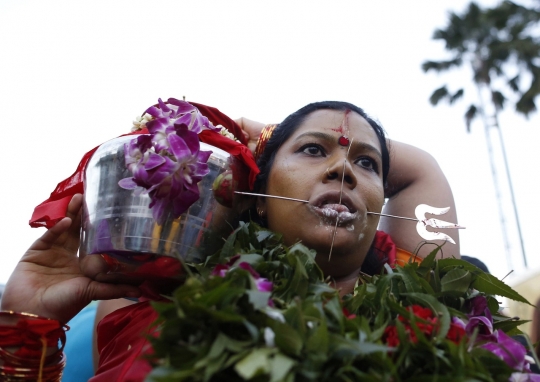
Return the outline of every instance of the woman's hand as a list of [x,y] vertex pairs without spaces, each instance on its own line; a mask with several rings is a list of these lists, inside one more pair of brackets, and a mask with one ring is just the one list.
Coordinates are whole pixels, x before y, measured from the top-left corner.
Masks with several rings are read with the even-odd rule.
[[248,142],[247,146],[253,154],[256,148],[259,137],[263,128],[264,128],[265,124],[247,119],[247,118],[242,117],[234,121],[241,127]]
[[81,271],[77,254],[79,244],[82,195],[75,195],[69,204],[66,217],[46,232],[39,239],[34,242],[21,259],[11,276],[6,286],[2,301],[2,309],[36,314],[41,316],[58,320],[63,323],[67,322],[91,301],[96,300],[126,297],[139,297],[140,293],[137,287],[128,285],[119,285],[100,283],[85,276]]

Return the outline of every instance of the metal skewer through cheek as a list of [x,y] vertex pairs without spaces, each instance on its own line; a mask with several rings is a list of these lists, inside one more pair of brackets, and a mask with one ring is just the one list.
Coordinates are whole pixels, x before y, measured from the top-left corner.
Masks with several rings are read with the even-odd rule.
[[[457,224],[436,219],[431,218],[429,219],[425,217],[426,213],[437,215],[445,214],[450,208],[437,208],[425,204],[421,204],[416,207],[415,212],[416,218],[405,217],[368,211],[367,210],[366,214],[413,221],[417,222],[417,232],[424,240],[443,240],[455,244],[454,240],[449,236],[440,232],[427,231],[426,227],[441,228],[464,229],[465,227]],[[304,203],[309,203],[309,201],[300,199],[286,197],[247,192],[233,191],[237,194],[264,197],[293,201]],[[350,149],[352,145],[353,139],[349,143],[347,153],[343,163],[342,175],[340,192],[339,205],[342,201],[345,173],[345,168]],[[334,227],[328,261],[330,261],[337,231],[337,226],[339,223],[339,216],[338,216]]]
[[[437,232],[432,232],[425,229],[428,226],[436,228],[451,229],[465,229],[466,227],[457,224],[444,221],[437,219],[427,219],[423,215],[424,219],[405,217],[368,211],[367,210],[366,214],[413,221],[417,222],[417,229],[420,236],[427,240],[445,240],[455,244],[455,243],[448,235]],[[309,203],[309,201],[305,200],[280,196],[270,195],[257,193],[234,191],[234,193],[244,195],[264,197],[280,199],[304,203]],[[417,208],[424,206],[428,213],[437,214],[441,214],[436,212],[437,208],[421,204]],[[334,233],[332,243],[333,243],[337,229],[338,220],[334,229]]]
[[[293,201],[304,203],[309,203],[309,201],[307,200],[300,199],[280,196],[257,193],[238,191],[234,191],[235,194],[264,197],[271,198]],[[404,217],[393,215],[381,213],[367,211],[366,214],[376,215],[381,216],[394,218],[401,219],[409,220],[418,222],[420,220],[415,218]]]

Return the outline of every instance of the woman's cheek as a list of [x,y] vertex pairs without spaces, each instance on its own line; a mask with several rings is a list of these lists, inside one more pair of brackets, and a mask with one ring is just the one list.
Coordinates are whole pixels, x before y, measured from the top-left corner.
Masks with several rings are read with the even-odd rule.
[[274,194],[285,196],[294,197],[300,189],[300,184],[303,184],[306,170],[301,172],[299,166],[295,166],[289,162],[289,160],[285,159],[276,164],[273,169],[270,179],[271,188],[274,192]]
[[[360,231],[358,235],[358,242],[362,242],[362,240],[366,237],[368,225],[367,224],[367,220],[368,219],[364,218],[358,223],[359,225],[359,231]],[[367,218],[367,213],[366,216]]]

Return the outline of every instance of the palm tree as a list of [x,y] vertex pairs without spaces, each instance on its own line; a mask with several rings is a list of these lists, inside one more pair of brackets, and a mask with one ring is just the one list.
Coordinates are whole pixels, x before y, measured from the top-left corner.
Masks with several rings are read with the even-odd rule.
[[[507,257],[510,259],[509,246],[490,134],[490,129],[495,129],[498,133],[504,165],[525,267],[527,262],[511,178],[501,129],[498,117],[499,113],[511,99],[504,94],[510,93],[516,111],[526,117],[536,110],[535,98],[540,92],[540,37],[533,35],[537,31],[540,18],[540,10],[528,8],[509,1],[505,1],[492,8],[482,9],[472,1],[462,15],[450,12],[448,24],[444,29],[437,29],[432,38],[444,41],[446,50],[450,52],[451,59],[439,61],[425,61],[422,66],[424,72],[434,71],[441,72],[460,67],[465,64],[470,66],[477,91],[477,104],[470,104],[465,113],[466,130],[470,132],[471,123],[475,117],[480,116],[484,124],[488,150],[497,199]],[[452,91],[445,85],[432,92],[430,103],[435,106],[444,99],[451,104],[463,97],[465,90],[461,88]]]

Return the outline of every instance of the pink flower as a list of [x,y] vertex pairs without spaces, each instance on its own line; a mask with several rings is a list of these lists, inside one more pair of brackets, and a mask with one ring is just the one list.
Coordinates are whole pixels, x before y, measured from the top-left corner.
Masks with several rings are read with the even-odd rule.
[[256,282],[257,289],[262,292],[271,292],[273,288],[273,283],[270,281],[264,278],[260,278],[255,280]]
[[222,264],[219,264],[213,269],[211,274],[214,276],[225,277],[226,274],[230,267],[230,266]]
[[[237,267],[243,269],[250,273],[254,280],[258,291],[265,292],[271,292],[273,288],[273,283],[267,279],[260,276],[253,268],[249,263],[245,262],[240,262]],[[225,277],[226,274],[231,268],[234,263],[240,256],[235,256],[226,264],[219,264],[212,270],[212,275],[221,277]]]
[[346,318],[350,320],[356,318],[356,314],[352,314],[347,308],[343,307],[342,310],[343,313]]
[[260,276],[252,267],[249,263],[245,262],[241,262],[238,266],[239,267],[248,271],[249,271],[255,280],[256,285],[258,290],[264,292],[271,292],[273,287],[273,283],[265,278],[260,277]]

